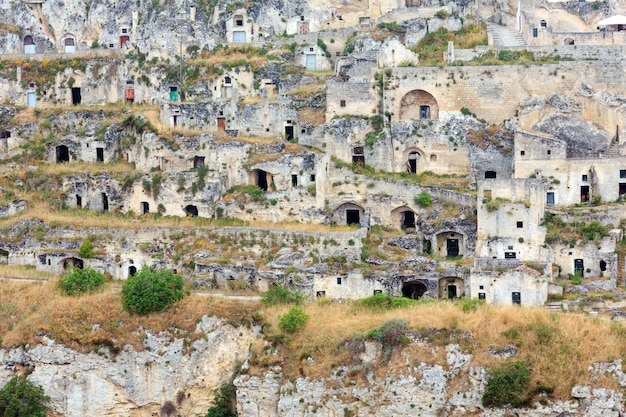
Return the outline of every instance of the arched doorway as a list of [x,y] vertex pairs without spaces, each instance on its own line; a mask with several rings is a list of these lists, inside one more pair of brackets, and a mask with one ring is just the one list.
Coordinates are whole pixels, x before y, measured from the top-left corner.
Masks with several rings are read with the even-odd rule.
[[24,44],[24,53],[27,54],[35,54],[36,52],[36,48],[33,37],[30,35],[28,35],[24,37],[23,46]]
[[408,154],[407,167],[407,171],[411,173],[417,173],[417,170],[421,157],[420,153],[416,151],[413,151]]
[[56,147],[56,162],[59,163],[69,162],[69,151],[67,146],[63,145],[60,145]]
[[457,232],[451,231],[445,231],[436,234],[436,242],[437,254],[449,258],[454,258],[463,256],[464,250],[464,239],[462,234]]
[[128,276],[133,276],[137,273],[137,269],[136,266],[132,265],[131,264],[128,268]]
[[399,116],[400,120],[438,120],[438,104],[435,98],[429,93],[423,90],[413,90],[406,94],[402,99],[400,103],[400,107]]
[[70,258],[65,258],[59,262],[62,264],[64,270],[67,270],[68,268],[83,269],[84,265],[84,263],[82,259],[74,257],[68,257]]
[[184,209],[185,214],[190,217],[194,217],[198,216],[198,211],[197,206],[193,205],[186,205]]
[[64,51],[66,53],[75,53],[76,51],[76,44],[74,36],[70,34],[66,34],[63,39]]
[[416,217],[415,213],[412,209],[405,205],[397,208],[391,211],[391,219],[394,225],[394,227],[398,227],[408,233],[415,231],[415,223]]
[[439,298],[444,299],[454,299],[462,297],[464,294],[464,282],[462,278],[456,277],[446,277],[439,280]]
[[420,298],[427,292],[427,288],[425,284],[421,282],[417,281],[411,281],[403,283],[402,291],[403,297],[407,298],[416,299]]
[[334,211],[335,217],[335,221],[337,224],[354,225],[360,225],[364,213],[364,209],[360,206],[354,203],[343,203],[337,207]]

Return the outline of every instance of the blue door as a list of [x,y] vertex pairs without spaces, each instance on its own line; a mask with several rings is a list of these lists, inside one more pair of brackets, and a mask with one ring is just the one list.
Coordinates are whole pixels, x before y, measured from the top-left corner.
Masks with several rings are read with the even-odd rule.
[[29,92],[28,91],[27,96],[28,107],[36,107],[36,92]]
[[245,43],[246,41],[246,35],[245,31],[234,31],[233,34],[233,42],[236,43]]
[[306,57],[306,69],[312,71],[316,70],[316,55],[314,54],[307,54]]

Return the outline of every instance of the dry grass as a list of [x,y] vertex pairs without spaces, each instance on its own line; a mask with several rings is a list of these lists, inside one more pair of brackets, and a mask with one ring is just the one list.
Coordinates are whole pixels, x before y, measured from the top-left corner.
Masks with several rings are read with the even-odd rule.
[[[593,363],[621,358],[626,354],[626,328],[604,320],[590,319],[576,315],[552,314],[542,308],[528,308],[485,306],[474,312],[463,312],[459,305],[449,302],[436,302],[401,310],[381,313],[355,309],[351,306],[342,304],[320,305],[315,304],[304,307],[311,318],[304,331],[293,338],[280,353],[280,362],[289,378],[304,374],[311,377],[327,377],[334,365],[352,360],[342,343],[358,332],[365,332],[379,327],[390,318],[400,318],[407,321],[412,332],[431,328],[470,333],[473,338],[472,342],[457,340],[465,350],[473,354],[472,366],[495,366],[502,361],[488,354],[488,349],[499,349],[514,343],[520,351],[515,359],[529,362],[532,373],[531,385],[553,388],[555,398],[568,399],[573,384],[589,383],[595,386],[606,384],[607,380],[594,381],[587,368]],[[445,344],[450,343],[450,338],[434,338],[434,350],[412,345],[405,348],[405,354],[411,361],[420,360],[442,364],[445,357]],[[285,313],[290,307],[275,307],[262,310],[262,315],[271,325],[269,333],[278,332],[278,316]],[[259,374],[270,361],[261,349],[256,349],[258,368],[252,371]],[[377,373],[383,374],[395,366],[401,366],[404,360],[397,356],[386,367],[378,363]],[[301,357],[309,355],[315,359],[316,366],[307,366]]]
[[131,164],[124,162],[118,162],[103,164],[96,164],[88,162],[68,162],[70,163],[56,164],[41,164],[38,168],[43,173],[51,175],[63,175],[87,172],[91,174],[107,173],[112,174],[125,174],[129,172],[133,172],[135,169]]
[[325,93],[326,89],[326,82],[322,80],[316,83],[307,84],[285,91],[284,94],[291,96],[297,99],[304,99],[312,97],[313,95]]
[[102,293],[77,297],[69,297],[63,296],[51,286],[55,284],[4,282],[0,289],[0,330],[3,347],[13,347],[28,343],[32,345],[41,341],[36,333],[44,333],[51,338],[81,352],[91,351],[102,346],[108,347],[115,351],[129,344],[139,350],[143,350],[144,328],[156,333],[176,328],[180,330],[175,337],[184,337],[187,344],[204,335],[195,333],[195,326],[203,315],[216,315],[238,324],[252,322],[252,315],[258,308],[258,303],[237,301],[203,296],[189,296],[163,313],[145,316],[131,315],[122,309],[118,286],[108,285]]
[[307,125],[307,124],[315,126],[319,126],[325,123],[325,110],[319,110],[308,108],[303,108],[300,113],[299,123],[302,125]]
[[0,264],[0,277],[15,278],[30,278],[45,279],[47,280],[52,279],[56,279],[57,275],[46,271],[42,271],[38,270],[34,267],[28,265],[4,264]]
[[[500,349],[512,343],[520,349],[515,359],[527,361],[531,370],[531,386],[553,388],[555,398],[568,400],[572,385],[586,383],[595,386],[616,387],[615,383],[607,378],[593,379],[588,369],[592,363],[622,358],[626,355],[626,327],[606,320],[590,319],[580,315],[554,314],[542,308],[529,308],[484,306],[475,311],[463,312],[459,303],[439,301],[393,311],[379,312],[356,308],[353,304],[333,304],[313,303],[303,307],[310,318],[303,332],[289,338],[276,354],[267,351],[261,339],[253,345],[252,375],[263,373],[267,366],[280,364],[288,378],[304,375],[314,378],[328,376],[333,368],[341,364],[356,363],[343,344],[357,333],[366,333],[393,318],[404,319],[409,325],[410,331],[425,334],[427,329],[439,329],[438,333],[430,333],[430,348],[412,344],[404,348],[402,356],[396,352],[387,365],[376,363],[371,369],[381,376],[407,365],[406,361],[435,363],[445,366],[445,347],[449,342],[459,343],[464,350],[473,354],[472,366],[495,366],[503,361],[488,354],[489,349]],[[54,279],[47,283],[31,283],[4,281],[0,287],[0,331],[3,347],[10,347],[41,342],[38,332],[80,351],[89,351],[105,346],[115,351],[127,344],[143,349],[143,329],[160,332],[179,328],[171,337],[184,337],[187,344],[202,335],[195,334],[195,325],[204,314],[222,316],[234,324],[248,325],[261,317],[265,322],[265,338],[279,333],[279,316],[287,312],[291,306],[261,307],[259,303],[204,296],[189,296],[164,313],[145,316],[131,315],[122,310],[118,285],[108,284],[101,293],[79,297],[64,297],[54,290]],[[308,356],[315,360],[314,366],[305,363]],[[458,337],[470,333],[472,338]],[[458,383],[463,384],[463,375]]]

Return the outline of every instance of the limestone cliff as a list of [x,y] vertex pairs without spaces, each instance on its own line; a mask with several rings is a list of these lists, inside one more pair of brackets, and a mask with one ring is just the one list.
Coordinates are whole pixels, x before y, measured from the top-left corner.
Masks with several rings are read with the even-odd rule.
[[[85,354],[79,353],[44,337],[47,345],[27,346],[8,350],[0,349],[0,386],[17,373],[29,373],[29,380],[43,387],[51,399],[49,408],[58,414],[69,417],[96,416],[146,416],[161,415],[164,408],[174,406],[179,415],[193,416],[205,414],[213,399],[214,389],[228,382],[238,364],[244,360],[251,342],[255,336],[252,330],[245,328],[235,328],[214,317],[204,317],[197,325],[197,331],[204,333],[204,337],[190,344],[181,338],[176,338],[176,333],[154,335],[146,331],[143,352],[128,348],[115,356],[106,349]],[[92,328],[93,333],[98,331],[97,326]]]

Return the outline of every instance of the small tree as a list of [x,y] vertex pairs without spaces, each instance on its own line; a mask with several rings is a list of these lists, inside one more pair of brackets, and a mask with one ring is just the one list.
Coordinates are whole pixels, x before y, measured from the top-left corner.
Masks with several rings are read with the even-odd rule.
[[86,293],[92,293],[96,291],[105,284],[106,280],[103,274],[91,268],[88,267],[83,269],[71,269],[62,274],[58,284],[59,288],[67,295],[80,295]]
[[128,278],[122,287],[122,300],[124,309],[131,313],[146,314],[157,311],[163,311],[170,305],[183,298],[184,294],[182,276],[173,274],[172,270],[156,270],[150,267],[144,266],[141,270],[134,275]]
[[284,315],[279,316],[279,328],[283,331],[287,333],[295,333],[303,329],[307,322],[309,317],[304,311],[298,308],[292,308],[289,312]]
[[45,404],[49,401],[49,397],[45,395],[43,388],[32,383],[22,376],[15,376],[4,387],[0,389],[0,416],[15,417],[45,417],[46,413]]

